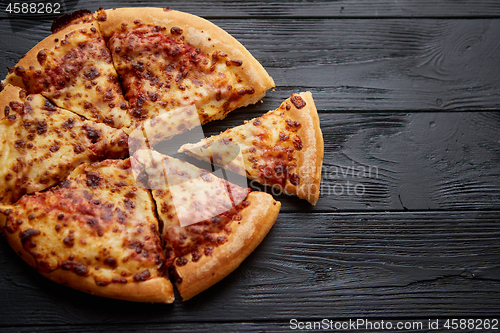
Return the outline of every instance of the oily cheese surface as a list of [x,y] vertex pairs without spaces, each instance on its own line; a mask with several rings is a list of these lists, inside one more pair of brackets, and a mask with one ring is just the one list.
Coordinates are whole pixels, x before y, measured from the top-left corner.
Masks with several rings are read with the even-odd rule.
[[[154,301],[169,302],[173,301],[170,281],[164,277],[165,273],[163,267],[165,261],[158,233],[159,228],[150,194],[145,190],[137,187],[128,158],[127,160],[109,160],[94,164],[84,164],[79,167],[57,187],[44,192],[24,196],[13,206],[2,206],[2,211],[6,218],[3,228],[7,240],[23,259],[42,274],[55,281],[93,294],[135,301]],[[154,286],[157,290],[148,290]],[[146,287],[142,289],[143,282]]]
[[110,53],[102,37],[94,17],[90,15],[89,22],[80,22],[76,24],[71,24],[43,40],[27,53],[9,72],[5,82],[24,88],[30,93],[41,93],[59,107],[70,110],[89,119],[117,128],[130,126],[130,117],[128,113],[128,104],[123,96],[116,72],[113,65]]
[[0,121],[0,188],[0,202],[9,203],[15,202],[23,193],[32,193],[46,189],[60,182],[75,168],[83,162],[90,162],[106,158],[117,158],[124,157],[128,152],[128,140],[126,134],[120,130],[112,128],[103,124],[85,120],[73,113],[59,108],[50,103],[47,99],[38,94],[26,95],[25,91],[11,85],[7,86],[0,94],[0,107],[4,112],[3,117]]
[[200,169],[186,162],[148,150],[140,150],[132,157],[140,171],[147,174],[147,182],[157,206],[159,218],[163,223],[163,234],[169,259],[178,259],[184,255],[193,252],[199,252],[201,256],[205,247],[222,243],[230,231],[225,229],[225,225],[243,208],[242,203],[250,191],[215,176],[206,170]]
[[[133,157],[138,168],[137,172],[147,173],[147,181],[152,190],[153,196],[157,206],[160,219],[163,223],[162,237],[165,241],[165,248],[169,264],[174,266],[179,292],[185,301],[216,283],[233,271],[261,242],[276,220],[281,204],[266,193],[252,192],[216,177],[206,171],[182,161],[147,150],[140,150]],[[201,219],[198,223],[183,224],[183,220],[195,222]]]

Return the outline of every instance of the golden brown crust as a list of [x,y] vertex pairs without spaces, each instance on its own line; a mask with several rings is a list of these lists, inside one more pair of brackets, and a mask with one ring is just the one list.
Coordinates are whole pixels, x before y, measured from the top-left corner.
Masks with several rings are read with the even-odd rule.
[[314,101],[310,92],[304,92],[297,95],[305,101],[306,105],[299,109],[292,103],[290,103],[291,107],[288,114],[292,120],[296,120],[302,123],[298,133],[302,138],[303,149],[296,152],[297,156],[297,167],[300,179],[300,184],[296,186],[289,184],[292,191],[286,189],[288,192],[297,194],[299,197],[307,199],[311,204],[315,205],[318,200],[320,192],[320,185],[324,151],[324,144],[318,116]]
[[137,282],[133,282],[125,284],[110,284],[106,286],[97,286],[93,278],[89,277],[83,278],[76,275],[69,274],[65,271],[58,270],[47,274],[41,273],[46,277],[56,282],[94,295],[111,298],[137,302],[164,303],[173,303],[174,300],[173,287],[172,283],[167,278],[161,277],[156,277],[146,281]]
[[184,34],[187,43],[199,48],[203,53],[210,54],[216,50],[220,50],[228,54],[230,59],[238,59],[243,61],[242,72],[248,77],[246,78],[255,90],[255,92],[245,105],[254,104],[264,96],[266,91],[275,85],[273,80],[262,66],[240,42],[223,30],[212,23],[204,19],[194,15],[173,10],[168,10],[161,8],[146,7],[142,8],[122,8],[105,10],[97,13],[99,23],[103,36],[107,39],[114,33],[120,30],[123,23],[126,23],[128,27],[134,27],[138,21],[144,24],[156,25],[169,27],[176,26],[182,27]]
[[193,262],[189,256],[187,265],[182,266],[175,266],[174,269],[178,279],[177,284],[178,291],[184,300],[188,300],[221,280],[237,268],[241,263],[261,242],[270,230],[277,218],[281,206],[280,202],[274,200],[271,195],[260,192],[251,192],[246,199],[252,203],[241,211],[242,220],[233,222],[230,226],[232,230],[228,238],[227,242],[214,249],[211,256],[203,256],[197,262]]
[[59,17],[52,22],[51,28],[52,34],[62,30],[68,26],[73,24],[86,23],[95,21],[95,17],[94,17],[93,13],[86,9],[82,9],[71,13],[65,14]]
[[[8,106],[11,101],[16,101],[22,103],[23,103],[22,99],[20,97],[20,93],[25,94],[22,89],[16,86],[10,85],[12,84],[7,84],[4,89],[4,90],[0,92],[0,107],[2,111],[4,110],[6,106]],[[3,115],[0,115],[0,118],[3,118]]]

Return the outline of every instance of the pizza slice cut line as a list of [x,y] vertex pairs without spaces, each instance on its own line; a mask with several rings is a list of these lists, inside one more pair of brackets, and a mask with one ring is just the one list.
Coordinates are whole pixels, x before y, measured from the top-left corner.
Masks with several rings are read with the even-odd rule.
[[[252,192],[248,189],[230,183],[188,163],[150,150],[140,150],[131,158],[138,169],[143,168],[147,174],[147,182],[151,189],[158,211],[159,218],[163,223],[162,236],[165,242],[167,264],[172,267],[178,289],[183,300],[188,300],[221,280],[238,267],[249,254],[260,244],[275,222],[281,206],[280,202],[273,199],[271,195],[260,192]],[[190,222],[183,225],[182,219]]]

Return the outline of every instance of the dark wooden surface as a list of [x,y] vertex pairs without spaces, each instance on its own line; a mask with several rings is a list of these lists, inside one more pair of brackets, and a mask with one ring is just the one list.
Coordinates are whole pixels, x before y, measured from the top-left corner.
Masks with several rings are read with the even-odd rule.
[[[277,196],[283,205],[278,221],[260,247],[231,275],[216,286],[188,302],[177,301],[172,305],[136,304],[95,297],[54,284],[35,273],[15,255],[3,239],[0,244],[0,330],[8,332],[156,331],[203,332],[236,331],[288,331],[291,318],[303,320],[344,320],[362,318],[393,320],[416,320],[483,317],[500,318],[500,5],[499,1],[391,1],[347,0],[343,1],[246,1],[170,1],[168,7],[207,17],[240,40],[268,70],[278,84],[275,90],[269,92],[263,103],[233,112],[226,120],[206,125],[205,134],[213,134],[277,107],[290,93],[311,90],[318,108],[325,141],[322,197],[315,208],[293,197]],[[6,2],[2,2],[0,17],[0,76],[5,76],[7,66],[13,66],[19,57],[47,35],[53,16],[7,15],[4,11]],[[63,1],[63,11],[131,6],[166,6],[164,1]]]

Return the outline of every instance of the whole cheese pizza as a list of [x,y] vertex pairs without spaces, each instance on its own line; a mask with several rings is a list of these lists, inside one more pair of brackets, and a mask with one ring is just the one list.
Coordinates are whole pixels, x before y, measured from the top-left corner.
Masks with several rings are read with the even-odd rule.
[[[281,204],[268,193],[249,190],[245,179],[243,184],[221,172],[210,172],[178,159],[155,152],[154,145],[214,120],[221,120],[231,111],[260,101],[274,84],[273,79],[244,46],[222,29],[199,17],[163,8],[126,8],[101,10],[94,13],[83,9],[54,20],[51,34],[33,48],[11,68],[1,85],[0,100],[0,229],[6,240],[22,259],[42,275],[56,282],[94,295],[138,302],[173,303],[175,287],[184,301],[188,300],[226,277],[260,244],[277,219]],[[318,201],[323,153],[323,141],[316,109],[310,93],[294,94],[277,109],[214,137],[180,147],[181,151],[266,185],[283,187],[283,192],[294,194],[314,204]]]

